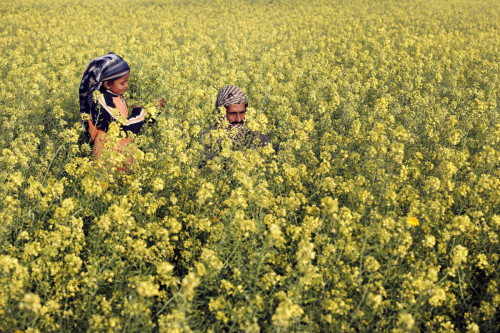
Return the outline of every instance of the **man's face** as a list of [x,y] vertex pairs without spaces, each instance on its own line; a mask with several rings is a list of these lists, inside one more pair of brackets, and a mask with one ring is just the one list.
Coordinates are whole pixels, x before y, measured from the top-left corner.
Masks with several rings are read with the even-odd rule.
[[233,104],[226,107],[226,115],[227,119],[230,124],[235,126],[238,127],[242,126],[244,122],[246,110],[246,105],[244,104]]

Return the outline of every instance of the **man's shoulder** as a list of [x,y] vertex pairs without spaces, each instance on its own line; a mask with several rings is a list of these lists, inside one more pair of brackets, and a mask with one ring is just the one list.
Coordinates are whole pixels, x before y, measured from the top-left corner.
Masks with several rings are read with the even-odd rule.
[[[250,129],[246,127],[244,127],[239,130],[235,137],[233,137],[233,143],[237,143],[241,144],[246,147],[262,147],[270,143],[270,139],[265,135],[259,132]],[[220,134],[217,134],[217,131],[223,130],[223,132],[229,134],[229,130],[221,128],[220,126],[214,125],[201,133],[201,139],[206,142],[207,141],[213,141],[220,142]]]
[[259,132],[255,132],[258,134],[259,141],[261,145],[267,145],[270,141],[270,139],[265,135]]
[[265,135],[259,132],[250,130],[251,129],[246,129],[246,136],[249,137],[250,142],[251,146],[262,147],[266,145],[270,142],[269,138]]

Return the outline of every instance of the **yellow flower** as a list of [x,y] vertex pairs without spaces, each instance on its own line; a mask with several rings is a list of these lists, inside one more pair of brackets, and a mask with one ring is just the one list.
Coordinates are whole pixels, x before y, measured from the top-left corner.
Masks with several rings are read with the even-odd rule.
[[41,308],[40,298],[37,294],[29,293],[24,296],[23,300],[19,305],[20,310],[26,309],[31,311],[35,313],[38,313]]
[[155,284],[149,281],[139,281],[137,285],[137,291],[140,296],[145,297],[150,297],[155,296],[159,294],[158,285]]
[[406,330],[410,330],[414,327],[415,321],[412,315],[408,313],[402,313],[399,315],[398,324],[398,325]]
[[453,265],[457,265],[457,266],[463,263],[467,262],[468,250],[467,248],[460,245],[457,245],[453,250],[452,261]]
[[272,318],[273,324],[276,328],[281,329],[287,330],[294,320],[298,320],[302,316],[304,312],[302,308],[298,305],[293,303],[292,299],[285,298],[278,306]]
[[443,304],[443,303],[446,299],[446,292],[444,289],[437,287],[431,291],[432,295],[429,300],[428,299],[430,305],[435,306],[439,306]]
[[412,216],[411,215],[408,219],[408,223],[412,226],[419,226],[420,224],[417,218]]

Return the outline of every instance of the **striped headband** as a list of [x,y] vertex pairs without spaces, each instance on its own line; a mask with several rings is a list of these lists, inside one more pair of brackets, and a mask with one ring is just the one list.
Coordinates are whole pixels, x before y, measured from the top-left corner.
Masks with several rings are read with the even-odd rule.
[[222,88],[218,93],[215,105],[216,109],[222,106],[226,106],[234,104],[244,104],[248,107],[248,100],[242,90],[237,87],[233,85],[227,85]]
[[83,75],[79,90],[80,104],[80,113],[89,113],[93,102],[93,92],[100,89],[103,81],[114,80],[124,76],[130,71],[130,69],[126,61],[121,57],[113,53],[108,53],[108,54],[94,58],[91,61]]

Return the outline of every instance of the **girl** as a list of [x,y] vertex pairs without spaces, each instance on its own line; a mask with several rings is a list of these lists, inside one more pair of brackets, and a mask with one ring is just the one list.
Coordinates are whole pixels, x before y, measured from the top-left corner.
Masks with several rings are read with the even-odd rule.
[[[129,116],[128,110],[123,94],[127,89],[130,72],[130,68],[124,59],[113,53],[108,54],[92,59],[83,76],[79,90],[80,102],[80,109],[85,133],[87,140],[93,147],[92,154],[97,158],[101,155],[105,141],[105,133],[108,131],[109,125],[112,121],[116,121],[118,117],[123,116],[126,120],[121,126],[123,130],[127,132],[138,133],[144,123],[145,112],[143,108],[137,107],[133,107],[131,116]],[[130,138],[123,138],[115,149],[119,150],[132,141]],[[97,90],[101,92],[97,101],[94,101],[93,92]]]

